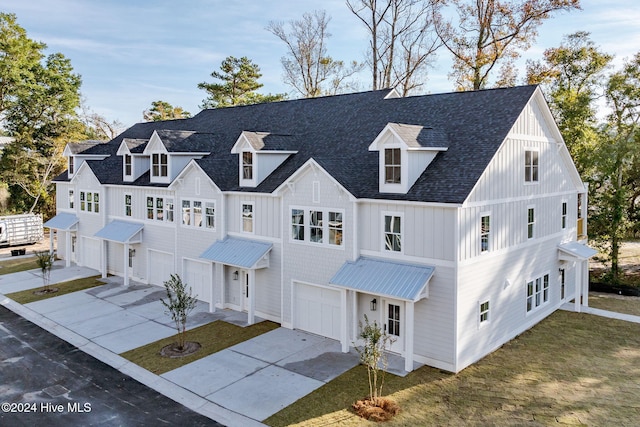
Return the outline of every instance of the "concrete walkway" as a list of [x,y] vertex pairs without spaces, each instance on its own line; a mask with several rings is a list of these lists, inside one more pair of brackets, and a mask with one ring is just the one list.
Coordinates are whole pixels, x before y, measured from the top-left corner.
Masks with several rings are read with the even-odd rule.
[[[358,356],[354,352],[345,354],[340,352],[340,345],[337,341],[298,331],[280,328],[201,359],[159,376],[151,373],[123,358],[118,354],[176,334],[172,322],[159,300],[165,297],[164,289],[156,286],[134,283],[124,289],[121,277],[109,277],[105,285],[22,305],[8,298],[4,294],[43,286],[38,270],[0,276],[0,303],[26,319],[49,331],[87,353],[193,410],[223,424],[245,426],[260,425],[263,420],[358,364]],[[229,310],[218,310],[213,313],[208,313],[208,304],[200,302],[189,318],[188,329],[217,320],[222,320],[242,326],[247,326],[247,314]],[[51,274],[51,284],[97,275],[97,271],[81,267],[61,268],[57,262]]]
[[[640,316],[608,311],[591,307],[587,307],[581,306],[581,312],[595,315],[603,317],[621,320],[636,323],[640,323]],[[564,303],[560,308],[564,310],[569,311],[575,312],[574,303]]]

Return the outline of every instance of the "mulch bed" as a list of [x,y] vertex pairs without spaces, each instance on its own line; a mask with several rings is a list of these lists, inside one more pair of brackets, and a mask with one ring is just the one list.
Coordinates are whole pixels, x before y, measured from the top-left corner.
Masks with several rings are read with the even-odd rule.
[[379,397],[374,400],[367,398],[358,401],[352,405],[352,407],[356,414],[365,419],[370,421],[381,422],[388,421],[398,414],[400,410],[399,406],[391,399],[384,397]]
[[201,349],[201,344],[197,342],[186,341],[182,349],[179,348],[177,343],[172,343],[163,347],[160,352],[160,356],[171,358],[179,358],[188,356],[194,353]]
[[33,292],[34,295],[45,295],[55,293],[59,291],[59,288],[50,288],[46,289],[41,289]]

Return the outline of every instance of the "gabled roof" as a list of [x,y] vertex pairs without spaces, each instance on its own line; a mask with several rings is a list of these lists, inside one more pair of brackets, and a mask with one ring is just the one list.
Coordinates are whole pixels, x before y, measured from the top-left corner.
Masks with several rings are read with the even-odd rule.
[[[148,140],[155,131],[167,136],[171,152],[203,152],[210,153],[197,161],[222,191],[272,192],[299,168],[312,158],[356,198],[391,199],[447,203],[463,203],[536,90],[536,86],[517,87],[386,99],[391,90],[384,90],[227,108],[205,110],[190,119],[135,124],[109,143],[89,148],[86,154],[109,147],[111,157],[102,162],[111,162],[123,138]],[[439,153],[406,194],[378,193],[378,153],[368,151],[368,147],[389,123],[411,125],[406,129],[399,127],[423,147],[440,146],[443,139],[448,150]],[[255,188],[239,187],[238,154],[231,154],[232,148],[244,131],[269,134],[262,137],[265,149],[273,139],[273,150],[296,151]],[[142,177],[133,183],[123,183],[120,160],[117,169],[117,178],[110,168],[97,167],[97,161],[90,164],[100,182],[127,185],[151,185]],[[65,180],[63,174],[56,180]]]
[[106,142],[104,141],[87,140],[87,141],[78,142],[74,143],[69,143],[65,148],[65,155],[74,155],[82,153],[83,154],[106,154],[104,153],[91,153],[85,152],[88,150],[100,144],[106,144]]

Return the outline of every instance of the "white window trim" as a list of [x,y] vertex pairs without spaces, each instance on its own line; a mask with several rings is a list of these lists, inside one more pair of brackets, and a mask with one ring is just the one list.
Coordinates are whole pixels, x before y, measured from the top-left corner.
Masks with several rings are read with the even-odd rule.
[[[491,314],[491,301],[490,299],[487,299],[483,300],[479,300],[477,304],[478,312],[477,311],[477,316],[478,328],[480,328],[484,327],[491,322],[492,315]],[[488,308],[486,312],[482,312],[482,305],[484,304],[486,303],[488,304]],[[483,321],[481,317],[483,313],[487,313],[487,319]]]
[[[123,174],[124,178],[129,180],[133,177],[134,173],[134,165],[133,156],[130,154],[124,154],[123,157]],[[132,173],[127,174],[126,168],[127,164],[126,160],[129,156],[131,169],[130,172]]]
[[[521,176],[525,179],[523,179],[525,185],[538,185],[540,182],[541,170],[540,165],[541,161],[540,148],[536,147],[524,147],[522,157],[523,172]],[[538,160],[537,169],[537,180],[527,180],[526,173],[526,152],[528,151],[537,152],[538,156],[537,155]]]
[[[537,219],[536,206],[534,205],[527,205],[526,210],[525,220],[526,224],[526,240],[532,240],[537,238]],[[532,237],[529,237],[529,209],[533,209]]]
[[[409,179],[408,170],[408,156],[405,144],[392,140],[393,141],[381,145],[379,151],[379,191],[382,193],[406,194],[408,190],[407,185]],[[400,149],[400,183],[386,183],[385,152],[386,149]]]
[[[78,210],[84,213],[101,215],[103,207],[102,204],[102,196],[99,191],[89,190],[78,190]],[[87,210],[88,193],[92,194],[92,211]],[[98,200],[99,198],[98,204],[99,208],[97,213],[95,210],[95,195],[98,195]],[[82,207],[81,194],[84,193],[85,197],[84,204],[85,202],[84,209]]]
[[[257,153],[250,149],[245,148],[240,151],[239,158],[239,182],[241,187],[257,187]],[[244,153],[252,153],[252,165],[251,163],[252,171],[252,179],[244,179]]]
[[[404,212],[382,211],[381,214],[381,222],[380,226],[381,234],[380,233],[381,251],[382,253],[393,254],[404,254],[404,250],[406,245],[406,236],[405,229]],[[394,216],[400,218],[400,246],[401,250],[399,251],[388,250],[386,247],[385,230],[385,216]]]
[[[255,202],[251,201],[240,201],[240,224],[239,231],[244,234],[256,234],[256,215]],[[252,205],[252,231],[245,231],[244,228],[244,208],[243,210],[244,205]]]
[[[124,217],[131,218],[134,216],[133,207],[133,197],[132,193],[127,192],[125,193],[124,194],[124,206],[123,213]],[[127,215],[126,210],[127,207],[126,202],[126,197],[129,196],[130,198],[131,204],[129,205],[131,210],[131,215]]]
[[[150,155],[150,174],[151,182],[158,183],[169,183],[171,175],[171,156],[166,152],[151,152]],[[165,155],[167,159],[167,175],[163,176],[161,173],[162,169],[162,165],[161,158],[162,155]],[[158,168],[158,175],[154,175],[154,167],[153,156],[158,154],[158,161],[159,159]]]
[[[151,223],[156,224],[174,224],[176,215],[175,206],[175,197],[164,195],[149,194],[145,194],[144,201],[144,220]],[[170,221],[166,218],[168,217],[167,202],[169,200],[174,200],[173,209],[173,214],[174,220]],[[154,219],[148,219],[148,212],[147,199],[149,198],[153,198],[153,205]],[[157,199],[163,199],[162,216],[162,220],[157,219],[157,214],[158,210],[157,205]],[[133,206],[133,197],[132,199],[132,208]]]
[[67,208],[70,209],[77,209],[76,196],[76,194],[75,189],[68,189],[67,198]]
[[[479,214],[478,227],[479,227],[478,234],[479,253],[484,254],[488,253],[492,251],[492,226],[493,228],[491,211],[484,211]],[[482,237],[483,233],[482,230],[482,217],[489,217],[489,229],[488,233],[487,249],[483,251],[482,248]]]
[[[310,206],[290,205],[287,212],[288,218],[287,231],[288,229],[289,242],[296,244],[306,245],[316,247],[321,247],[339,249],[344,250],[345,246],[345,209],[325,207],[322,208]],[[329,213],[340,213],[342,216],[342,239],[340,245],[330,243]],[[322,230],[323,236],[323,243],[313,242],[310,240],[311,232],[311,211],[322,212],[323,220]],[[303,211],[304,240],[293,239],[292,231],[292,211],[295,209]]]
[[[552,290],[551,281],[551,275],[549,271],[547,271],[540,274],[532,276],[532,278],[526,279],[524,289],[525,302],[524,306],[526,315],[531,315],[532,313],[536,313],[551,302],[551,288]],[[532,305],[531,310],[527,310],[528,288],[528,284],[533,281]],[[536,305],[536,282],[539,278],[541,286],[540,291],[540,303]],[[547,297],[546,302],[544,299],[544,277],[548,276]]]
[[[210,199],[205,199],[198,197],[180,197],[178,206],[180,211],[179,221],[178,222],[180,227],[191,229],[200,229],[210,231],[215,231],[217,227],[218,216],[216,200]],[[213,204],[214,212],[214,227],[212,228],[206,226],[206,210],[207,204]],[[190,201],[190,224],[183,224],[183,201]],[[202,210],[201,213],[201,225],[195,225],[194,202],[200,202]],[[175,222],[176,211],[176,207],[174,202],[174,220]],[[165,197],[165,206],[166,202],[167,197]]]
[[[561,230],[565,230],[568,228],[569,220],[569,204],[567,199],[562,199],[560,204]],[[563,208],[565,208],[566,206],[566,213],[563,213]]]

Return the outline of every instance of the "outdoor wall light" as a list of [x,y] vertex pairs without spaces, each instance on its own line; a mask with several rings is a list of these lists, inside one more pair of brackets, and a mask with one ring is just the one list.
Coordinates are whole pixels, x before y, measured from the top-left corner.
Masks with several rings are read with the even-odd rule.
[[239,272],[236,270],[233,274],[233,280],[238,280],[239,276]]
[[377,307],[377,302],[376,298],[375,298],[371,300],[370,305],[370,310],[372,311],[376,311]]

